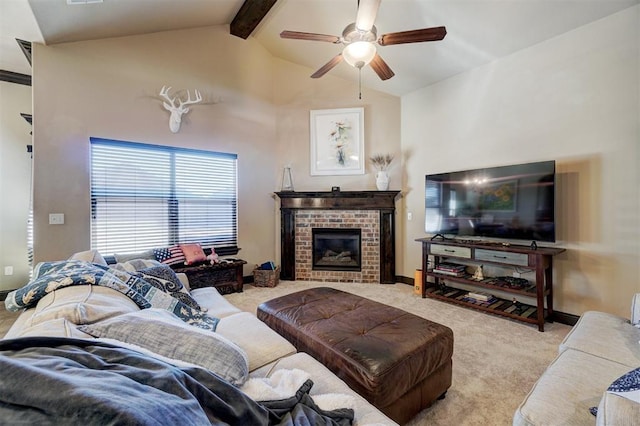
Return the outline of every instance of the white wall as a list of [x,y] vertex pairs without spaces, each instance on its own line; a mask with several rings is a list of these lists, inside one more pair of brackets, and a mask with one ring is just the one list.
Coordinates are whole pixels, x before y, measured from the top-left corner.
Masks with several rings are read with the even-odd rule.
[[[375,170],[368,159],[374,153],[393,154],[396,158],[390,169],[390,190],[400,190],[402,184],[400,138],[400,97],[362,88],[362,99],[358,99],[357,70],[353,68],[353,79],[349,81],[334,77],[329,73],[319,79],[313,79],[309,77],[314,70],[274,58],[276,65],[274,79],[274,101],[278,109],[278,152],[280,175],[284,164],[291,164],[294,177],[294,189],[301,191],[330,191],[332,186],[340,186],[342,190],[376,190],[375,179]],[[310,176],[310,110],[360,107],[364,107],[365,167],[365,175],[332,176]],[[350,67],[345,62],[337,66]],[[362,71],[374,73],[370,68]]]
[[[90,246],[89,137],[95,137],[234,153],[238,154],[239,239],[240,255],[249,262],[245,272],[249,275],[253,264],[273,258],[274,236],[270,227],[263,226],[262,221],[273,223],[271,194],[276,180],[273,172],[276,117],[271,101],[273,80],[271,56],[257,43],[231,36],[227,25],[136,36],[46,46],[34,45],[33,87],[34,95],[34,159],[35,261],[63,259]],[[169,114],[162,106],[158,93],[163,85],[173,86],[173,91],[199,89],[205,102],[194,106],[183,119],[180,133],[172,134],[168,126]],[[65,213],[65,225],[48,225],[48,213]]]
[[[400,98],[371,91],[363,91],[363,101],[357,100],[357,71],[352,82],[326,76],[319,80],[309,78],[312,70],[276,59],[251,38],[245,40],[229,35],[228,26],[219,26],[48,46],[34,45],[35,234],[35,261],[64,259],[74,252],[87,249],[90,243],[89,136],[238,153],[239,201],[239,256],[248,261],[244,274],[249,275],[254,265],[269,260],[279,261],[279,214],[273,192],[280,189],[283,165],[292,163],[296,190],[330,190],[334,184],[350,190],[376,189],[371,168],[364,176],[310,177],[309,172],[309,110],[357,106],[365,107],[365,152],[400,152]],[[163,109],[157,93],[164,84],[179,89],[199,89],[208,103],[194,106],[183,122],[180,132],[172,135],[168,127],[168,112]],[[65,213],[65,225],[48,225],[48,213]],[[391,183],[392,189],[401,189],[400,166],[398,161]],[[212,103],[219,96],[223,102]]]
[[[376,190],[375,177],[375,170],[368,159],[374,153],[391,154],[396,157],[389,170],[390,178],[389,190],[402,190],[402,165],[400,139],[400,97],[362,88],[362,99],[358,98],[357,70],[353,68],[353,78],[349,81],[334,77],[329,73],[319,79],[313,79],[309,77],[315,70],[274,58],[274,102],[277,108],[277,161],[273,164],[277,187],[273,190],[280,191],[282,180],[282,169],[287,163],[291,165],[295,191],[330,191],[333,186],[338,186],[344,191]],[[341,176],[310,176],[310,110],[364,107],[364,134],[365,174]],[[403,254],[401,240],[403,233],[401,220],[396,221],[396,267],[400,267]],[[274,206],[276,219],[274,231],[276,235],[276,259],[280,260],[280,223],[279,200],[275,200]],[[349,67],[345,62],[337,66]],[[401,208],[402,204],[398,202],[395,207]],[[368,68],[362,72],[374,72]]]
[[[29,86],[0,81],[0,202],[2,206],[0,210],[0,290],[14,289],[18,287],[28,279],[29,271],[27,249],[27,220],[29,203],[31,172],[31,160],[26,147],[31,141],[31,126],[21,117],[20,113],[31,114],[32,109],[31,100],[31,87]],[[8,276],[4,274],[6,266],[13,266],[13,275]]]
[[628,316],[631,294],[640,291],[640,65],[640,5],[626,10],[507,57],[404,96],[402,100],[402,149],[406,156],[405,209],[414,213],[414,220],[406,222],[404,274],[420,266],[420,248],[412,239],[424,236],[424,174],[556,159],[558,188],[557,197],[557,245],[568,250],[555,259],[555,308],[560,311],[578,315],[589,309],[598,309]]

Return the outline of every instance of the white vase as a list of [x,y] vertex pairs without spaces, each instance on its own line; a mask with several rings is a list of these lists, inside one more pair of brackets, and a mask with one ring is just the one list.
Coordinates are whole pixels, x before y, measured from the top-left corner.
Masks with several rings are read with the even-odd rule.
[[389,176],[387,172],[388,171],[378,171],[376,174],[376,185],[378,190],[386,191],[389,187]]
[[291,167],[289,166],[285,166],[283,170],[283,177],[282,182],[281,191],[285,192],[286,191],[294,191],[291,169]]

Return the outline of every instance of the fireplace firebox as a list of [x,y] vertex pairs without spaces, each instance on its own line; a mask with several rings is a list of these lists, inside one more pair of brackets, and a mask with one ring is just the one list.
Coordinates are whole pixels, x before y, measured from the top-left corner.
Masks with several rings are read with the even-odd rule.
[[357,228],[312,228],[312,270],[335,271],[361,271],[361,229]]

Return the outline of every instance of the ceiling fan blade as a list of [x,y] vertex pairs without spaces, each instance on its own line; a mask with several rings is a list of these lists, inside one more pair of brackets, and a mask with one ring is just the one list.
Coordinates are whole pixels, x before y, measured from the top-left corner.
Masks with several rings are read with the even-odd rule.
[[369,64],[372,68],[380,78],[382,81],[392,78],[395,74],[381,57],[377,53]]
[[290,31],[285,31],[280,32],[280,37],[283,38],[303,40],[317,41],[321,41],[333,43],[340,43],[340,38],[336,36],[328,35],[313,33]]
[[356,28],[363,31],[370,31],[374,24],[377,15],[381,0],[360,0],[359,2],[356,19]]
[[319,78],[321,77],[341,62],[343,59],[342,52],[334,57],[314,73],[311,76],[311,78]]
[[442,40],[445,36],[447,32],[445,26],[437,27],[399,32],[384,34],[378,39],[378,43],[382,46],[400,44]]

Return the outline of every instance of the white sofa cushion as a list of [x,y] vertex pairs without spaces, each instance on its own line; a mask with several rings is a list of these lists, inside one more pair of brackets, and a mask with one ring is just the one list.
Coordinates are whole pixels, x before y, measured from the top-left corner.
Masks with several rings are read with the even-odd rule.
[[310,378],[314,384],[310,392],[311,397],[317,395],[342,394],[351,396],[354,402],[355,422],[356,425],[395,425],[397,424],[368,402],[361,396],[348,387],[346,383],[332,373],[329,369],[306,353],[301,352],[280,359],[251,372],[249,378],[259,378],[270,377],[274,372],[284,369],[290,370],[297,369],[304,371],[309,374]]
[[631,323],[636,326],[640,326],[640,293],[638,293],[633,296],[631,308]]
[[514,416],[513,426],[548,425],[587,425],[595,423],[595,418],[590,412],[591,407],[598,406],[603,394],[614,380],[630,370],[627,366],[580,351],[568,348],[564,350],[550,365],[518,408]]
[[117,253],[113,255],[117,263],[125,263],[137,259],[156,260],[154,253],[152,249],[137,253],[127,254],[117,254]]
[[196,301],[208,314],[218,318],[223,318],[230,315],[238,313],[242,311],[233,305],[226,299],[213,287],[205,287],[191,290],[191,295]]
[[588,311],[582,315],[578,322],[572,329],[559,346],[559,353],[569,349],[574,349],[623,364],[631,368],[640,367],[640,329],[631,326],[627,319],[607,313],[595,311]]
[[236,344],[246,352],[249,360],[249,370],[252,371],[274,361],[279,358],[295,353],[296,351],[295,347],[284,338],[278,334],[253,315],[247,312],[240,312],[220,319],[216,331]]
[[79,252],[72,255],[68,260],[79,260],[97,264],[104,266],[107,266],[107,263],[102,255],[96,250],[86,250],[88,251]]
[[56,337],[83,338],[89,338],[93,339],[93,337],[77,329],[76,325],[63,318],[59,318],[41,322],[32,326],[16,326],[11,328],[4,337],[4,339],[9,339],[23,337],[33,337],[37,336]]
[[74,324],[85,324],[103,320],[114,316],[139,311],[138,306],[130,299],[121,293],[108,287],[88,285],[81,285],[61,288],[44,296],[34,308],[26,310],[16,321],[13,327],[32,327],[38,324],[54,319],[63,318]]
[[150,308],[133,313],[119,316],[97,323],[79,326],[78,329],[95,337],[112,339],[136,345],[166,357],[184,361],[207,368],[236,386],[242,385],[248,377],[248,362],[246,353],[236,345],[217,333],[190,326],[168,311],[161,309]]
[[594,407],[600,424],[615,425],[635,425],[640,424],[640,367],[628,372],[614,381],[606,391],[600,402],[599,407]]
[[640,404],[618,395],[607,392],[605,392],[598,407],[598,411],[596,423],[599,426],[635,426],[640,424]]

